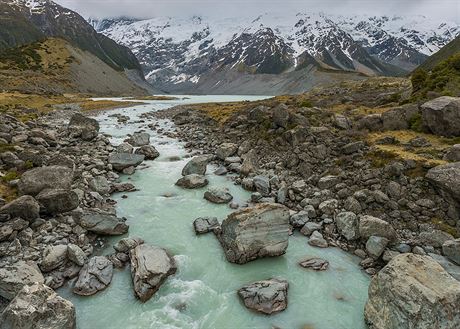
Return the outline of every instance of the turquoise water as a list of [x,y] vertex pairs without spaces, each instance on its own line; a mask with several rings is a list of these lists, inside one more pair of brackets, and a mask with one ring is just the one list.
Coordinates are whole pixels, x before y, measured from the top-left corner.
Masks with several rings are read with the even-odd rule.
[[[287,329],[301,329],[308,325],[316,329],[364,329],[363,310],[370,278],[361,272],[356,258],[335,248],[320,249],[309,246],[305,237],[296,234],[290,238],[288,252],[282,257],[258,260],[244,265],[231,264],[226,261],[221,248],[213,234],[195,236],[192,224],[194,219],[201,216],[216,216],[221,220],[232,211],[227,205],[213,205],[202,198],[205,189],[193,190],[183,190],[174,185],[188,159],[183,144],[173,139],[158,135],[139,123],[118,126],[114,118],[109,118],[115,111],[131,117],[132,121],[136,121],[141,113],[187,103],[261,99],[257,97],[240,96],[190,96],[187,100],[169,101],[150,101],[145,105],[103,113],[99,117],[102,131],[112,135],[114,144],[120,143],[128,133],[144,128],[152,134],[151,143],[162,153],[158,159],[146,162],[147,167],[121,180],[133,182],[140,191],[128,194],[128,199],[122,199],[120,194],[113,197],[118,201],[118,215],[126,217],[130,226],[129,235],[142,237],[147,243],[163,247],[173,254],[178,265],[178,271],[175,276],[170,277],[151,300],[143,304],[134,297],[129,269],[116,270],[111,285],[104,291],[90,297],[73,295],[67,287],[59,293],[76,304],[78,329],[129,329],[139,328],[172,329],[184,328],[191,329],[269,329],[276,327]],[[244,307],[235,293],[242,285],[271,277],[282,277],[290,282],[288,308],[283,312],[270,316],[253,313]],[[243,204],[251,195],[234,184],[229,178],[213,175],[213,168],[209,165],[207,176],[211,186],[224,186],[229,188],[237,203]],[[299,261],[312,256],[324,258],[330,262],[330,268],[324,272],[315,272],[304,269],[297,265]],[[172,129],[171,122],[161,120],[160,125],[166,130]],[[181,157],[180,161],[169,161],[174,156]]]

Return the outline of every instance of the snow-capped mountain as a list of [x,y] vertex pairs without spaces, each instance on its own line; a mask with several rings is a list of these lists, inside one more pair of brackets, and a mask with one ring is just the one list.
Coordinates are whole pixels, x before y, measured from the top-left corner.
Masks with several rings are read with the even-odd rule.
[[302,70],[336,72],[353,72],[368,75],[399,75],[411,70],[422,63],[427,57],[438,50],[460,33],[459,24],[444,22],[436,22],[422,16],[413,17],[335,16],[322,13],[298,13],[291,15],[263,14],[257,17],[246,17],[212,18],[197,16],[185,18],[158,17],[146,20],[139,20],[126,18],[99,20],[91,19],[90,23],[100,32],[129,47],[139,59],[150,82],[167,91],[183,91],[198,88],[203,84],[209,85],[210,77],[218,85],[242,75],[266,74],[265,79],[271,79],[267,75],[286,75]]

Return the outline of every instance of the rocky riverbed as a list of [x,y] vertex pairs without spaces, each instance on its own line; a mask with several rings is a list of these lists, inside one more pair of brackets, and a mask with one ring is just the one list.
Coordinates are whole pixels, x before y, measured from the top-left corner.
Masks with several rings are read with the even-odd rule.
[[[355,268],[355,263],[336,247],[355,254],[365,272],[374,275],[365,314],[366,322],[373,328],[404,328],[418,320],[421,328],[434,321],[442,328],[454,328],[459,322],[458,311],[448,309],[449,302],[457,303],[459,296],[458,271],[458,241],[451,235],[434,227],[430,219],[435,216],[448,224],[456,224],[456,163],[431,169],[426,179],[407,176],[407,171],[417,164],[394,161],[376,169],[367,157],[369,146],[346,133],[342,123],[354,124],[349,118],[324,116],[321,126],[311,126],[303,109],[299,114],[282,103],[272,107],[260,105],[234,116],[222,126],[202,112],[184,107],[163,111],[152,110],[151,104],[104,114],[96,120],[74,113],[59,111],[26,125],[9,116],[2,117],[1,163],[11,200],[4,200],[2,207],[0,289],[5,309],[1,316],[2,323],[26,323],[21,306],[28,303],[41,310],[32,314],[43,327],[64,328],[75,326],[77,317],[80,328],[100,328],[113,316],[122,328],[143,323],[147,326],[181,328],[185,326],[231,328],[237,326],[315,327],[364,328],[363,313],[367,278]],[[427,300],[436,300],[424,320],[398,304],[401,300],[425,305]],[[245,306],[257,312],[272,314],[270,319],[236,308],[238,295]],[[450,287],[431,296],[425,290],[429,285]],[[66,285],[62,295],[76,304],[77,308],[51,291]],[[390,305],[385,315],[375,311],[381,305]],[[102,131],[111,134],[111,139],[99,132],[101,123],[110,125]],[[424,273],[436,278],[434,283],[423,282]],[[145,307],[139,306],[157,294],[161,294]],[[307,301],[310,315],[299,311]],[[197,234],[214,233],[196,240],[193,226]],[[128,304],[113,305],[113,301],[121,298]],[[335,319],[322,305],[333,307]],[[128,233],[130,238],[106,238]],[[396,320],[390,320],[394,311],[402,315]],[[44,304],[43,298],[57,300],[51,304]],[[413,294],[399,288],[409,285]],[[313,108],[305,112],[323,115]],[[113,312],[103,309],[108,302]],[[60,309],[59,318],[50,314]],[[129,264],[130,271],[118,271]],[[172,126],[165,118],[173,120],[177,126]],[[398,293],[398,300],[388,299]],[[206,267],[209,275],[201,273]]]

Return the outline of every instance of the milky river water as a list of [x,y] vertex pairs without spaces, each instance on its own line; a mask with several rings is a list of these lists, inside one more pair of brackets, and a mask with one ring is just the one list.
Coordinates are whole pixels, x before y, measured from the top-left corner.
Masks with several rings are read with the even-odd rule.
[[[161,110],[179,104],[241,100],[255,100],[261,97],[235,96],[188,96],[188,99],[169,101],[150,101],[145,105],[110,111],[99,115],[101,131],[111,135],[113,144],[118,144],[130,133],[144,129],[152,135],[151,142],[162,155],[155,160],[146,162],[147,168],[137,170],[134,175],[121,177],[122,181],[132,182],[140,191],[128,193],[128,199],[122,199],[121,194],[112,196],[118,201],[117,212],[128,219],[129,235],[142,237],[146,243],[163,247],[173,254],[178,266],[178,272],[166,281],[152,299],[143,304],[134,297],[129,269],[115,270],[113,281],[107,289],[93,296],[83,297],[72,294],[69,286],[61,289],[60,294],[74,303],[77,313],[77,324],[79,329],[136,329],[140,328],[163,329],[270,329],[274,328],[291,329],[364,329],[363,312],[369,279],[359,268],[358,259],[336,248],[321,249],[309,246],[306,237],[296,234],[290,237],[288,250],[284,256],[258,260],[242,265],[228,263],[218,242],[212,233],[196,237],[192,224],[194,219],[201,216],[217,216],[221,222],[232,210],[226,205],[215,205],[203,199],[205,189],[189,190],[178,188],[174,184],[181,176],[181,170],[189,159],[182,143],[149,130],[145,123],[138,122],[140,114],[154,110]],[[244,284],[272,277],[284,278],[289,282],[288,307],[285,311],[271,316],[257,314],[245,308],[235,292]],[[250,198],[250,194],[232,183],[229,178],[213,175],[213,167],[209,165],[207,175],[209,186],[224,186],[230,189],[235,201],[241,204]],[[330,262],[328,271],[316,272],[301,268],[297,262],[312,256],[324,258]],[[117,124],[116,118],[108,116],[114,113],[121,113],[131,118],[128,124]],[[163,120],[159,122],[164,129],[172,129],[172,123]],[[111,253],[109,246],[103,253]],[[121,237],[110,239],[112,243]]]

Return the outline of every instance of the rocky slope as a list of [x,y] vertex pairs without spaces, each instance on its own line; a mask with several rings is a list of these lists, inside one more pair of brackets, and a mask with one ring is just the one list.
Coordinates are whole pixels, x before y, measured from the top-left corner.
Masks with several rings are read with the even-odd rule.
[[[80,15],[49,0],[9,0],[0,2],[0,52],[9,49],[39,41],[50,37],[63,39],[77,49],[91,54],[113,70],[120,72],[130,79],[144,89],[149,87],[144,80],[142,70],[136,58],[128,48],[117,44],[116,42],[103,35],[96,32]],[[132,83],[130,88],[135,88]]]
[[90,23],[100,32],[129,47],[139,59],[150,82],[162,89],[170,92],[251,93],[263,94],[274,90],[271,94],[304,91],[325,80],[333,81],[341,78],[330,74],[330,69],[338,75],[344,72],[351,72],[369,75],[398,75],[411,70],[422,63],[426,58],[457,36],[460,30],[456,23],[435,22],[425,17],[373,17],[357,16],[347,17],[308,13],[299,13],[291,15],[264,14],[257,17],[227,17],[216,19],[196,16],[188,18],[178,18],[160,17],[144,20],[122,18],[101,20],[91,19]]

